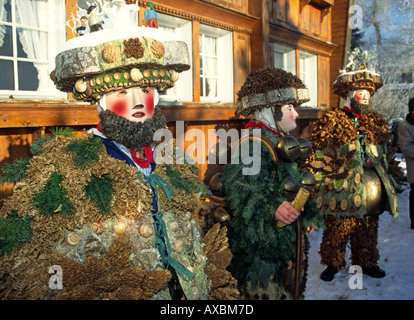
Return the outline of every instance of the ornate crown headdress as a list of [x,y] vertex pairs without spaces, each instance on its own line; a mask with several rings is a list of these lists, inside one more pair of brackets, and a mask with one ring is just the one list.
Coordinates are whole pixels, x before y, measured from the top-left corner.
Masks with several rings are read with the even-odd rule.
[[187,44],[176,34],[168,31],[145,27],[139,27],[129,19],[129,10],[137,10],[137,5],[122,3],[117,5],[111,29],[105,29],[80,36],[69,40],[56,56],[56,69],[51,73],[51,77],[59,90],[66,92],[73,92],[74,99],[89,101],[99,100],[104,93],[124,88],[150,86],[156,87],[161,91],[173,87],[179,76],[179,73],[190,68],[190,59]]
[[378,89],[383,86],[383,81],[381,75],[370,70],[368,70],[368,64],[372,56],[368,51],[361,52],[360,48],[356,48],[349,54],[348,63],[343,71],[342,69],[339,75],[333,84],[333,92],[344,98],[346,98],[349,92],[364,89],[369,91],[372,97]]

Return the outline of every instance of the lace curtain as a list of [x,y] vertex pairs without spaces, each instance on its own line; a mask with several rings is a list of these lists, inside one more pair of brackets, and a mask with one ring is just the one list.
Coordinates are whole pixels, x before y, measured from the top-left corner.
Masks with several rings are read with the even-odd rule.
[[[22,45],[24,51],[29,59],[44,60],[48,60],[48,32],[36,30],[29,28],[32,27],[38,27],[47,29],[49,20],[48,13],[48,0],[0,0],[0,17],[2,21],[5,21],[6,10],[5,5],[7,2],[15,6],[15,17],[12,17],[16,23],[28,26],[28,28],[17,28],[17,34]],[[33,63],[38,72],[38,76],[39,84],[38,91],[46,91],[48,88],[48,64],[38,63]],[[5,26],[0,24],[0,47],[3,43],[5,32]]]
[[[7,12],[5,8],[5,4],[7,0],[0,0],[0,21],[6,21],[7,17]],[[4,25],[0,25],[0,47],[2,47],[4,42],[4,39],[6,31],[6,26]]]
[[217,79],[209,77],[216,77],[217,59],[212,57],[215,57],[217,53],[216,44],[217,46],[217,39],[209,36],[204,36],[205,46],[204,51],[206,56],[204,57],[206,72],[206,84],[205,93],[207,97],[217,97]]

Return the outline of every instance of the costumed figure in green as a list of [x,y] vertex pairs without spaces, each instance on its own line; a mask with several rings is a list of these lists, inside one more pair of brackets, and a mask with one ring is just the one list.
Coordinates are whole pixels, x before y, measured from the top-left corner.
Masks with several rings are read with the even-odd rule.
[[382,85],[381,75],[367,69],[367,63],[363,53],[342,71],[334,83],[334,92],[346,100],[344,107],[329,110],[324,117],[314,123],[310,139],[314,153],[311,158],[309,168],[319,182],[314,198],[318,208],[323,214],[325,227],[320,248],[321,263],[328,266],[321,274],[321,280],[331,281],[339,270],[346,266],[345,252],[348,241],[350,241],[352,265],[360,266],[364,274],[377,278],[385,277],[385,272],[378,266],[379,252],[377,248],[379,215],[386,210],[394,217],[398,217],[396,190],[397,184],[395,178],[400,170],[394,156],[395,151],[389,149],[390,135],[387,122],[382,115],[371,109],[370,98]]
[[180,161],[179,152],[173,148],[173,138],[163,143],[171,143],[171,153],[154,139],[155,131],[166,128],[166,119],[158,105],[158,91],[172,87],[178,79],[178,73],[190,69],[187,45],[173,33],[161,30],[149,33],[148,28],[135,26],[124,21],[128,34],[122,29],[102,30],[69,40],[56,58],[56,69],[51,76],[60,90],[72,93],[76,99],[98,104],[100,122],[96,128],[77,136],[66,129],[57,129],[51,135],[37,139],[30,148],[34,156],[3,167],[3,181],[16,183],[13,194],[5,200],[0,217],[0,298],[6,299],[231,299],[238,296],[236,281],[226,269],[231,259],[225,229],[216,224],[205,234],[200,233],[199,195],[206,190],[197,177],[195,166]]
[[[303,203],[297,209],[291,202],[298,192],[312,190],[315,180],[310,171],[301,171],[301,162],[311,154],[310,143],[304,138],[299,139],[289,136],[289,132],[295,129],[297,113],[294,108],[309,100],[308,90],[299,78],[281,69],[273,67],[252,72],[238,93],[237,112],[245,116],[254,115],[255,119],[247,123],[238,144],[233,150],[232,163],[226,166],[222,177],[228,213],[231,217],[229,239],[233,257],[230,269],[238,284],[242,299],[300,299],[305,288],[307,264],[306,256],[309,244],[305,233],[310,232],[316,227],[320,227],[321,220],[314,204],[308,201],[303,210]],[[260,166],[254,170],[253,165],[243,159],[243,148],[247,148],[245,155],[254,156],[252,161],[259,160]]]

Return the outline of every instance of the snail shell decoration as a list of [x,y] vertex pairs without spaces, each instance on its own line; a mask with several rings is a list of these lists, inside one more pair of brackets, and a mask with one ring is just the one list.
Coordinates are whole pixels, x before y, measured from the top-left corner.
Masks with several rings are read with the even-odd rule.
[[74,246],[80,243],[81,239],[79,235],[78,234],[74,232],[71,232],[67,235],[66,239],[67,243],[72,246]]
[[174,82],[176,82],[179,78],[179,73],[177,71],[173,70],[169,70],[170,75],[170,79]]
[[141,72],[138,68],[132,68],[130,72],[131,78],[134,82],[138,82],[139,81],[143,78],[143,74]]
[[174,248],[177,253],[181,253],[183,251],[184,243],[182,240],[177,240],[175,244],[174,243]]
[[126,229],[127,226],[125,222],[120,221],[114,225],[114,229],[115,233],[119,235],[125,233]]
[[81,78],[76,81],[75,86],[76,91],[82,93],[86,91],[87,89],[87,82],[82,79],[84,78]]
[[140,235],[145,238],[146,238],[150,237],[153,233],[153,229],[152,228],[149,224],[143,223],[140,227]]
[[176,221],[174,221],[170,223],[170,226],[171,230],[175,231],[178,230],[179,226],[178,222]]
[[96,233],[98,234],[102,234],[103,232],[103,224],[99,222],[96,222],[91,225],[91,230]]

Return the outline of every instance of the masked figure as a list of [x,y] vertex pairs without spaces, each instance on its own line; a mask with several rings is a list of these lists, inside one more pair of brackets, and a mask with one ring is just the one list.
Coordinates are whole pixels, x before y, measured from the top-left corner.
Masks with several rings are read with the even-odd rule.
[[322,280],[331,281],[339,270],[346,266],[345,254],[346,246],[350,240],[352,264],[360,266],[363,272],[371,277],[380,278],[385,276],[385,272],[378,266],[379,254],[377,247],[378,229],[378,218],[383,211],[388,210],[393,216],[397,217],[396,181],[391,173],[396,167],[396,162],[387,146],[390,139],[387,123],[382,115],[371,109],[370,98],[383,83],[380,75],[367,69],[365,62],[351,70],[343,70],[334,83],[334,92],[347,100],[343,109],[333,109],[328,111],[324,117],[314,123],[310,141],[315,152],[309,166],[320,184],[314,196],[318,209],[323,213],[325,225],[320,251],[322,264],[328,266],[321,275]]
[[153,136],[157,130],[166,128],[166,120],[158,105],[158,91],[172,87],[178,79],[178,73],[190,69],[187,45],[173,33],[160,30],[148,34],[148,28],[130,26],[126,35],[124,29],[102,30],[69,40],[56,58],[56,69],[51,76],[60,90],[73,93],[75,99],[98,103],[99,126],[78,137],[67,130],[57,130],[50,136],[39,139],[32,146],[33,157],[22,168],[13,195],[5,200],[0,219],[0,297],[7,299],[227,299],[237,297],[236,281],[226,269],[232,255],[227,247],[226,231],[216,224],[202,239],[199,217],[199,194],[206,191],[197,176],[194,165],[176,163],[176,152],[163,156],[172,160],[157,164],[157,142]]
[[[315,181],[311,173],[300,171],[300,164],[311,152],[309,143],[304,139],[299,139],[289,136],[289,132],[296,128],[296,119],[298,115],[295,108],[309,100],[308,90],[299,78],[283,70],[272,68],[251,72],[238,94],[237,113],[244,115],[254,115],[254,119],[246,125],[238,146],[234,148],[232,163],[226,166],[222,179],[226,195],[225,200],[231,223],[229,238],[233,255],[230,271],[237,279],[243,299],[285,299],[300,298],[305,286],[307,261],[306,256],[308,244],[305,232],[311,231],[314,226],[319,226],[318,212],[311,202],[297,209],[291,203],[300,187],[312,189]],[[252,164],[245,159],[252,157]]]

